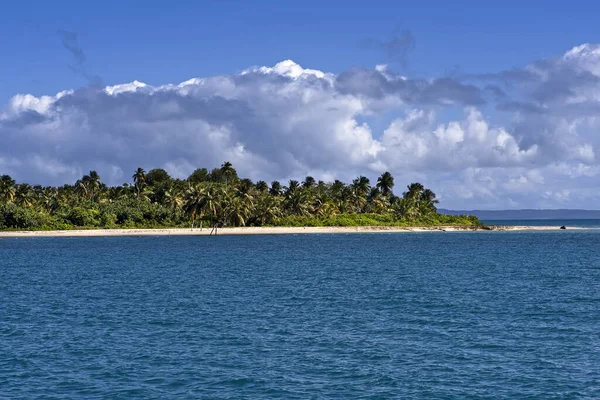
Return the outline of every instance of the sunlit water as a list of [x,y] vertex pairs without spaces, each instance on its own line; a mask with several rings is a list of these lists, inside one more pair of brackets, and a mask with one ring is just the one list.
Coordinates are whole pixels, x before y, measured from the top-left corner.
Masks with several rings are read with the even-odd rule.
[[445,399],[522,398],[557,399],[600,398],[600,234],[599,230],[535,232],[487,232],[205,237],[41,238],[0,239],[0,398],[83,398],[138,399],[193,398],[222,399],[375,399],[398,398]]

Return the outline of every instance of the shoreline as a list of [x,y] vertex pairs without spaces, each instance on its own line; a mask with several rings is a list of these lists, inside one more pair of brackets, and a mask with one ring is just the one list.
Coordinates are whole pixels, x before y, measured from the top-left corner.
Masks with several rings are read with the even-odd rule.
[[[286,234],[324,234],[347,233],[399,233],[422,232],[458,232],[491,231],[537,231],[560,230],[558,226],[503,226],[469,227],[444,226],[418,227],[370,226],[355,226],[353,227],[244,227],[218,228],[218,235]],[[133,228],[131,229],[101,229],[79,230],[35,231],[0,231],[0,238],[29,237],[90,237],[113,236],[210,236],[211,228],[173,228],[141,229]],[[567,230],[578,230],[586,228],[567,227]]]

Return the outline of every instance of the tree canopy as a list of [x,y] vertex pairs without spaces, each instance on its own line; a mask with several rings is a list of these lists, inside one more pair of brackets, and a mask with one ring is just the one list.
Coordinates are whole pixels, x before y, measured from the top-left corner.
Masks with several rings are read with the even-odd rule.
[[72,185],[57,187],[32,186],[26,183],[18,183],[8,175],[0,176],[0,229],[70,229],[76,227],[96,228],[131,227],[166,227],[211,226],[322,225],[478,225],[479,221],[474,217],[439,215],[436,207],[438,201],[434,192],[419,183],[410,183],[402,196],[393,195],[394,178],[388,171],[380,175],[374,186],[366,176],[358,176],[349,185],[339,180],[328,183],[306,176],[302,182],[291,180],[284,184],[274,180],[270,185],[261,180],[255,182],[247,178],[240,178],[232,164],[226,161],[221,166],[210,171],[205,168],[196,169],[187,179],[173,179],[164,169],[152,169],[147,172],[141,167],[132,172],[132,181],[119,186],[106,186],[96,171],[91,171]]

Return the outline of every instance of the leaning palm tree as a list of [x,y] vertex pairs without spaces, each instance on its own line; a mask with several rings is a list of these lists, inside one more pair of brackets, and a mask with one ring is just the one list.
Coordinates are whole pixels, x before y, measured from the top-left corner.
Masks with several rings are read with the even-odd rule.
[[0,178],[0,201],[6,203],[11,203],[14,199],[16,189],[15,186],[16,182],[8,175],[2,175]]
[[338,213],[339,210],[333,201],[325,196],[320,194],[315,196],[312,207],[314,214],[321,218],[326,218]]
[[90,179],[88,175],[84,175],[81,179],[76,182],[76,190],[79,195],[86,201],[90,198],[89,179]]
[[245,226],[248,218],[251,214],[253,205],[250,196],[235,196],[227,200],[224,211],[225,219],[234,226]]
[[389,196],[392,192],[392,190],[394,186],[394,179],[392,175],[388,172],[386,171],[379,177],[377,183],[376,187],[381,191],[384,196]]
[[436,194],[429,189],[424,189],[421,194],[419,201],[420,201],[420,207],[423,214],[433,214],[437,213],[437,209],[436,204],[440,203],[436,198]]

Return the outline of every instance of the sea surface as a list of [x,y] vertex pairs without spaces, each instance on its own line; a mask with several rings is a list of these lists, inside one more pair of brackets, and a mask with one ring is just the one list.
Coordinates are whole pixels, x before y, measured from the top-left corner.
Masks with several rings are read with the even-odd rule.
[[562,226],[595,229],[600,229],[600,220],[596,219],[520,219],[516,220],[512,219],[496,220],[489,220],[483,219],[482,222],[487,225],[516,226],[553,226],[558,227]]
[[0,399],[391,399],[600,399],[600,231],[592,230],[530,232],[453,232],[179,237],[0,238]]

